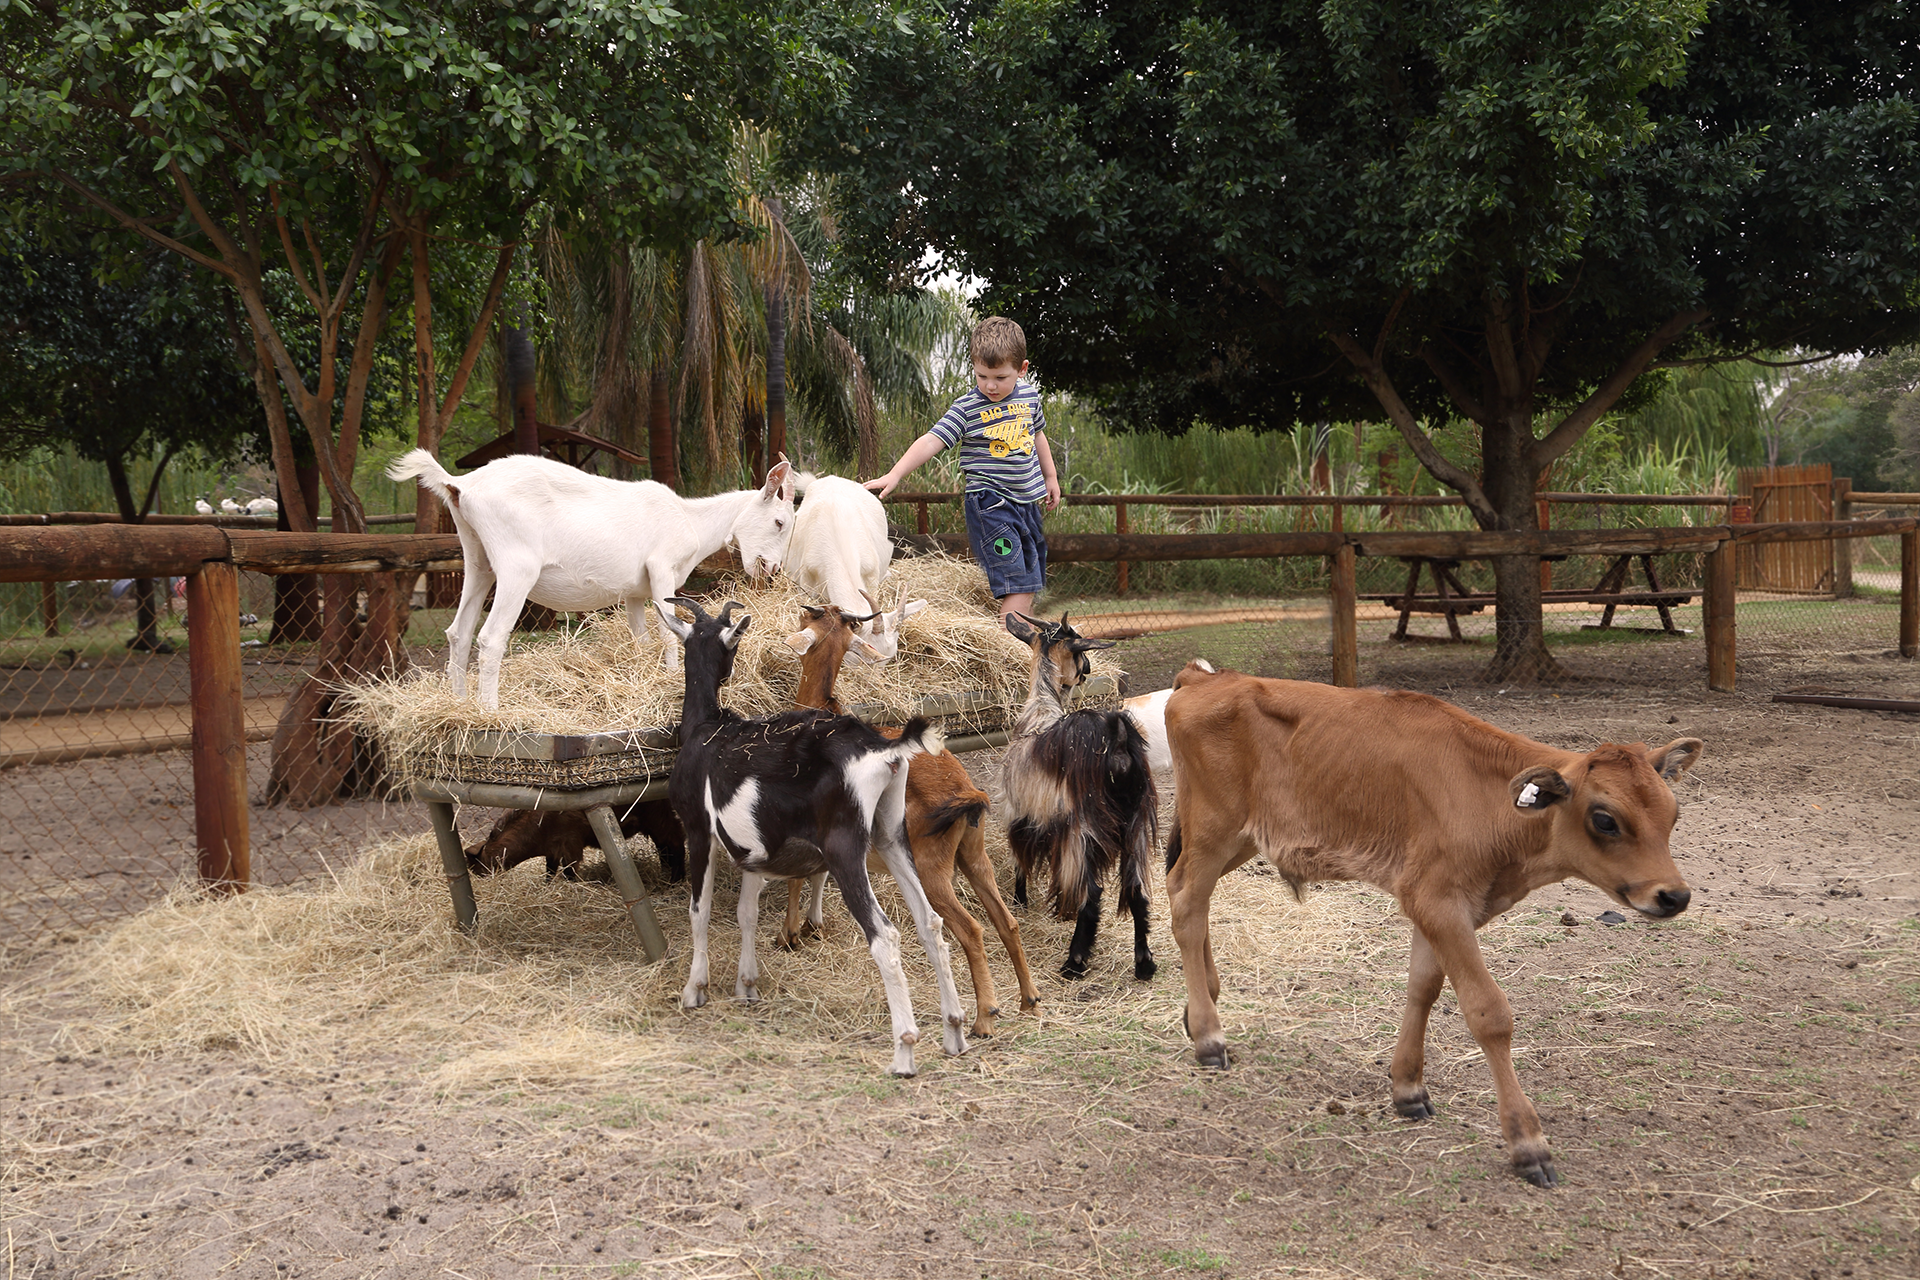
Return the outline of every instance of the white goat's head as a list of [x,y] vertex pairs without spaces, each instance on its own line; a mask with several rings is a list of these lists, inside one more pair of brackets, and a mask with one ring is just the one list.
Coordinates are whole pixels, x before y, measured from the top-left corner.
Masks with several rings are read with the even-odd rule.
[[764,485],[736,518],[730,531],[730,540],[737,546],[744,570],[751,579],[760,580],[778,571],[785,560],[792,531],[794,511],[795,479],[791,465],[782,454],[774,467],[769,470]]
[[870,657],[857,648],[849,653],[848,662],[853,665],[875,664],[891,660],[897,655],[900,638],[900,630],[906,619],[929,607],[926,600],[902,600],[898,608],[891,613],[882,611],[872,594],[863,589],[861,593],[873,611],[871,618],[862,625],[861,633],[872,653]]

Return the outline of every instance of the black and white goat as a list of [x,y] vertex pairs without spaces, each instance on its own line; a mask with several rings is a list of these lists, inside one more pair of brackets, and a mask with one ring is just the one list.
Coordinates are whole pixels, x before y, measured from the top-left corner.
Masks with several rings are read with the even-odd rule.
[[732,672],[736,647],[752,616],[732,617],[735,601],[713,619],[693,600],[676,596],[668,603],[688,608],[696,621],[687,625],[665,607],[660,615],[685,647],[686,682],[678,754],[669,781],[669,797],[685,829],[693,955],[682,1005],[695,1009],[708,1001],[708,935],[717,844],[742,871],[738,913],[742,939],[735,998],[755,1001],[759,976],[755,946],[760,892],[770,880],[805,877],[824,870],[833,877],[880,970],[892,1021],[895,1075],[912,1076],[918,1034],[900,954],[900,936],[877,902],[866,870],[869,846],[878,850],[900,889],[937,975],[945,1052],[965,1053],[964,1019],[940,917],[933,911],[918,879],[905,834],[906,762],[915,755],[944,751],[944,736],[924,718],[913,719],[893,741],[856,718],[808,709],[748,721],[719,704],[719,686]]
[[1049,900],[1057,919],[1077,921],[1061,976],[1071,979],[1085,976],[1097,935],[1104,880],[1118,866],[1121,910],[1131,910],[1134,922],[1136,979],[1150,979],[1158,968],[1150,951],[1147,890],[1153,846],[1157,836],[1157,799],[1145,739],[1126,711],[1066,711],[1066,694],[1090,674],[1086,652],[1111,647],[1111,642],[1083,638],[1062,619],[1054,625],[1011,612],[1004,619],[1009,632],[1033,648],[1030,695],[1014,725],[1002,768],[1009,843],[1016,862],[1015,899],[1025,906],[1027,880],[1035,864],[1045,864],[1050,870]]

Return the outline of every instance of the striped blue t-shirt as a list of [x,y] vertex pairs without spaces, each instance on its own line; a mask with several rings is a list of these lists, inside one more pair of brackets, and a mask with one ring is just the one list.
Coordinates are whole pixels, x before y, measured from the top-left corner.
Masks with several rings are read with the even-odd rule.
[[930,430],[948,449],[958,444],[967,491],[992,490],[1017,502],[1036,503],[1046,498],[1046,485],[1037,454],[1036,437],[1046,429],[1040,393],[1032,383],[1021,379],[1006,398],[996,403],[974,388],[961,395]]

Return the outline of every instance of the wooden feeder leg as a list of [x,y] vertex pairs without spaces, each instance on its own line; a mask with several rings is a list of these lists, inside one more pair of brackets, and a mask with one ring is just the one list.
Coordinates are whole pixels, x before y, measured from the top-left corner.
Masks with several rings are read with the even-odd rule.
[[1920,530],[1909,530],[1901,535],[1901,591],[1899,633],[1899,653],[1905,658],[1920,656]]
[[477,909],[468,864],[454,824],[454,807],[450,802],[428,801],[427,805],[453,903],[456,922],[461,932],[471,935],[476,931]]
[[601,805],[588,810],[587,816],[605,856],[616,886],[628,908],[644,952],[649,962],[658,961],[667,954],[667,945],[656,918],[644,883],[626,851],[623,836],[610,806]]
[[1330,613],[1331,626],[1332,682],[1336,687],[1357,688],[1356,553],[1352,544],[1342,544],[1332,558]]
[[199,871],[204,884],[219,890],[237,893],[250,881],[250,839],[239,617],[238,573],[230,563],[210,561],[187,578],[190,695],[192,711],[191,745]]
[[1735,684],[1736,648],[1736,622],[1734,570],[1737,543],[1730,540],[1721,543],[1705,556],[1703,619],[1707,652],[1709,689],[1731,693]]

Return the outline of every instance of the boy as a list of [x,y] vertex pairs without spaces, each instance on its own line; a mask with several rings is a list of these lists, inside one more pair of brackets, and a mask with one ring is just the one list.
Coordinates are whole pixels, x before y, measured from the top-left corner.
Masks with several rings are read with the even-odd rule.
[[1024,333],[1013,320],[995,315],[980,322],[971,334],[970,353],[976,387],[958,398],[929,432],[914,442],[887,474],[865,485],[885,498],[905,477],[942,450],[958,444],[965,481],[964,513],[972,552],[985,571],[1003,618],[1010,612],[1030,613],[1035,595],[1044,585],[1047,554],[1041,511],[1057,508],[1062,494],[1044,432],[1045,426],[1039,391],[1023,378],[1028,369]]

